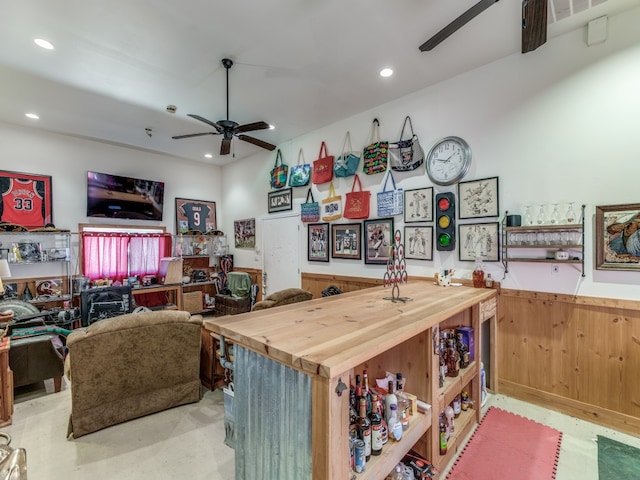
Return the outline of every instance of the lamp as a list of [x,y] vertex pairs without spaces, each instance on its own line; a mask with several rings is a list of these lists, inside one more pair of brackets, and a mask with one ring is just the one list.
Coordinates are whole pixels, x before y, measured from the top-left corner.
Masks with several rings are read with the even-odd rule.
[[2,281],[3,278],[6,278],[11,277],[11,273],[7,259],[0,259],[0,297],[4,297],[4,287]]

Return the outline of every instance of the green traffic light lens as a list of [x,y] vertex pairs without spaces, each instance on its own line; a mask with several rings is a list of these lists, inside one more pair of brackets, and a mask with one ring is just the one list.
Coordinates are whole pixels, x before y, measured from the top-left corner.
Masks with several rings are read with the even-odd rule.
[[438,237],[438,241],[439,245],[445,247],[450,245],[451,241],[451,237],[449,234],[445,233],[441,233]]

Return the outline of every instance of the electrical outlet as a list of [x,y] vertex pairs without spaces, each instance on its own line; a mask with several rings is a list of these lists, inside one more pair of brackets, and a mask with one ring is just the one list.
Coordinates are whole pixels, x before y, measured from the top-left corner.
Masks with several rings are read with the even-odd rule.
[[559,274],[559,265],[557,264],[552,264],[551,274]]

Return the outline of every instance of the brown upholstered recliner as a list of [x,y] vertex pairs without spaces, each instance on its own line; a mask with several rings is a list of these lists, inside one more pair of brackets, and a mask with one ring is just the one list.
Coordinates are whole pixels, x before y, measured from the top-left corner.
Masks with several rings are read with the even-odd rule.
[[[40,382],[53,377],[55,393],[61,390],[61,382],[64,371],[64,343],[61,337],[55,333],[43,333],[23,338],[12,338],[9,353],[9,364],[13,374],[14,388]],[[7,331],[9,337],[15,328],[25,328],[45,326],[44,319],[36,319],[22,322],[10,324]]]
[[259,310],[310,300],[314,297],[311,292],[298,288],[286,288],[288,289],[281,290],[269,295],[261,301],[256,303],[251,310],[253,311]]

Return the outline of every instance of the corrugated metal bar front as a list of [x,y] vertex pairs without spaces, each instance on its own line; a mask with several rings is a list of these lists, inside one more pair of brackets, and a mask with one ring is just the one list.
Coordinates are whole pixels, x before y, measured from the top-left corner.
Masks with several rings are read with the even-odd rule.
[[247,349],[236,345],[234,364],[234,381],[235,389],[234,406],[236,437],[235,480],[312,480],[311,425],[311,377]]

